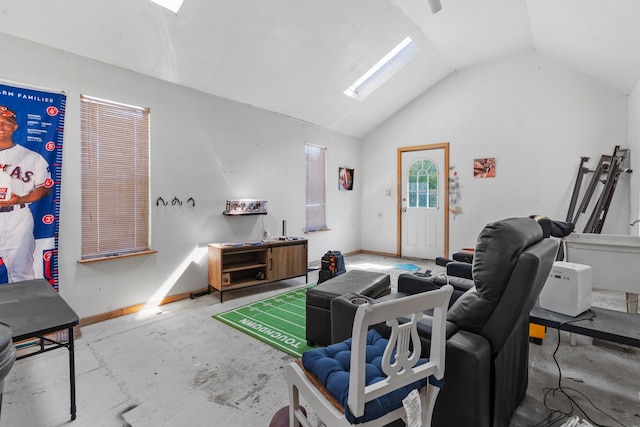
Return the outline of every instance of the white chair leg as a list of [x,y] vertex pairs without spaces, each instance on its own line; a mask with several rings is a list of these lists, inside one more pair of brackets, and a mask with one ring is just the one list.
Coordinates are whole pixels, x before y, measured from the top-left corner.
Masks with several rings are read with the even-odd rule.
[[289,412],[289,426],[292,427],[299,427],[300,423],[297,420],[295,412],[298,404],[298,403],[294,401],[298,399],[290,399],[288,408]]
[[299,411],[299,393],[297,387],[293,384],[289,384],[289,427],[300,427],[300,421],[298,420],[298,416],[297,412]]
[[290,364],[287,368],[289,403],[289,427],[312,427],[305,413],[302,412],[300,405],[300,392],[297,384],[298,376],[295,372],[294,364]]
[[436,401],[440,390],[441,389],[428,383],[421,391],[421,393],[426,393],[425,399],[422,399],[423,403],[422,413],[423,425],[425,427],[431,427],[432,417]]

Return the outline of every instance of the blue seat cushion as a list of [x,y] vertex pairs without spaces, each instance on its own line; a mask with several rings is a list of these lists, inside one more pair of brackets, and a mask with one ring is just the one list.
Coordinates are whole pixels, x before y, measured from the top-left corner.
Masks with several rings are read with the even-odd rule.
[[[415,382],[366,403],[364,415],[356,418],[350,411],[347,404],[349,384],[349,374],[352,342],[351,338],[342,342],[330,345],[326,347],[312,349],[303,353],[302,358],[303,367],[320,381],[331,395],[343,406],[347,420],[354,425],[376,419],[402,406],[402,400],[414,389],[419,389],[426,385],[426,379]],[[381,367],[382,356],[388,341],[372,328],[367,334],[366,345],[366,386],[370,385],[387,378]],[[417,364],[424,364],[429,359],[423,358]],[[396,356],[394,351],[392,359]]]

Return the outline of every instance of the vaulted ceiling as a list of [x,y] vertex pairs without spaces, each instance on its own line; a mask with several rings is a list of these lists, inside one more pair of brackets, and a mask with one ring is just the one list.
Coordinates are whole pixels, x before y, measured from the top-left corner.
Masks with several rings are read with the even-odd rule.
[[[519,52],[539,51],[628,95],[640,79],[640,0],[442,0],[442,11],[432,14],[426,0],[186,0],[177,15],[151,4],[148,0],[1,0],[0,5],[0,31],[12,35],[205,92],[290,116],[347,134],[362,137],[429,88],[455,71]],[[417,58],[365,100],[358,101],[344,95],[343,91],[406,36],[412,37],[421,51]]]

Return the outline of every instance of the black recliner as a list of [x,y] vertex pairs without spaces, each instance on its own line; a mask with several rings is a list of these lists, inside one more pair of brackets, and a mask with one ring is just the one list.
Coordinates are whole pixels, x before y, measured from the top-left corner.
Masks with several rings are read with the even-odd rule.
[[[404,274],[398,278],[398,292],[382,299],[401,297],[438,288],[448,281],[461,292],[450,307],[447,318],[446,370],[444,384],[437,399],[432,423],[433,427],[508,427],[513,414],[525,396],[528,382],[529,330],[529,312],[533,307],[552,267],[558,248],[558,241],[545,238],[541,226],[532,218],[511,218],[488,224],[479,235],[472,264],[472,280],[460,278],[426,277]],[[339,330],[333,329],[332,341],[343,339],[340,332],[347,329],[352,315],[345,299],[336,299],[332,304],[332,321],[344,325]],[[431,325],[423,320],[419,328],[423,352],[429,348]],[[386,326],[377,324],[376,328],[383,334],[388,333]]]
[[[473,286],[454,302],[448,313],[449,331],[447,346],[445,384],[437,400],[433,422],[433,427],[456,427],[463,426],[486,427],[506,427],[518,406],[525,397],[528,381],[529,329],[529,312],[533,307],[552,267],[558,248],[557,240],[545,238],[541,226],[532,218],[512,218],[488,224],[479,235],[472,264]],[[398,292],[408,294],[424,291],[438,286],[432,279],[414,277],[409,281],[405,276],[398,279]],[[429,341],[429,325],[425,325],[420,335],[425,341]]]
[[[458,278],[467,279],[473,279],[472,263],[473,264],[474,251],[464,250],[453,254],[453,259],[443,258],[437,258],[436,263],[446,267],[446,272],[445,276],[433,276],[432,279],[437,286],[442,286],[448,282],[454,286],[454,292],[451,299],[451,305],[464,293],[471,288],[474,284],[472,280],[461,280]],[[528,216],[537,222],[542,229],[544,238],[551,237],[564,238],[573,232],[576,224],[551,219],[545,216],[537,215]],[[413,276],[405,273],[402,281],[409,282]]]

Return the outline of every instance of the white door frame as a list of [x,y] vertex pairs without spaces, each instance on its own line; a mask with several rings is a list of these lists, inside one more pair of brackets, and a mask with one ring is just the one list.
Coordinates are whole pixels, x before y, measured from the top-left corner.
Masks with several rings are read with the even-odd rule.
[[397,256],[402,257],[402,190],[402,184],[404,177],[402,172],[403,168],[402,159],[402,154],[406,152],[419,151],[425,151],[437,149],[444,149],[444,177],[445,182],[444,189],[444,208],[442,211],[443,216],[442,220],[444,225],[444,253],[442,256],[449,257],[449,142],[444,143],[405,147],[399,147],[397,151]]

